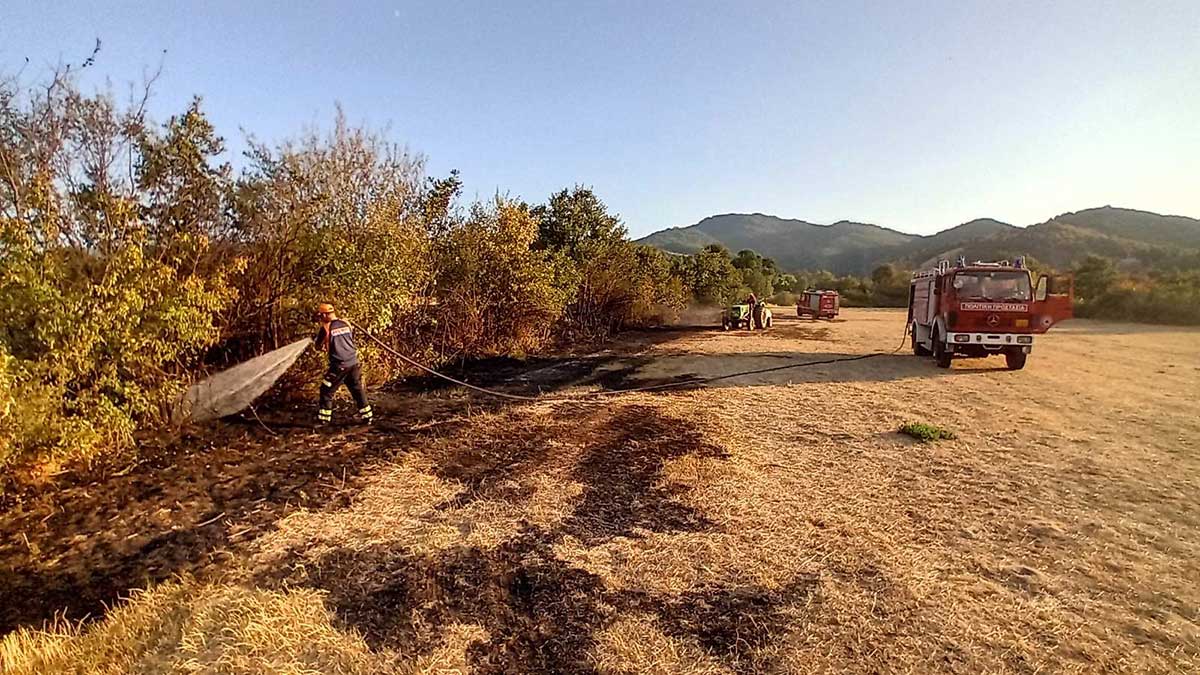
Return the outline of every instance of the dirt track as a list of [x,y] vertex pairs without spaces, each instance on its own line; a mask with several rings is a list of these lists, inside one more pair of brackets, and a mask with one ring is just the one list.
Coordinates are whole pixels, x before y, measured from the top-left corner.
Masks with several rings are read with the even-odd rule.
[[[469,404],[457,391],[418,396],[407,387],[376,395],[385,423],[370,431],[348,428],[328,437],[292,428],[286,411],[265,418],[286,434],[276,438],[253,426],[226,428],[214,448],[30,502],[0,516],[5,587],[20,590],[3,603],[7,629],[44,619],[52,604],[83,614],[131,587],[187,571],[216,584],[278,589],[321,588],[337,629],[359,631],[373,652],[399,671],[457,667],[475,672],[1056,671],[1196,672],[1200,658],[1200,331],[1074,321],[1041,338],[1024,371],[1007,372],[1001,358],[957,362],[949,372],[908,354],[729,378],[708,389],[619,395],[585,403]],[[504,369],[502,379],[526,371],[521,387],[608,387],[738,372],[896,348],[903,328],[902,311],[847,309],[837,323],[798,321],[781,308],[770,332],[683,330],[635,335],[604,355]],[[922,446],[894,432],[908,420],[937,423],[958,433],[957,440]],[[97,494],[121,496],[114,507]]]

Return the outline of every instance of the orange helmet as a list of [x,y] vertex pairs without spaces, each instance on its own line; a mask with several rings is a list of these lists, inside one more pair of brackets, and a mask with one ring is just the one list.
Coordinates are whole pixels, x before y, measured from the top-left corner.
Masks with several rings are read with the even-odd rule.
[[330,303],[320,303],[316,310],[318,314],[328,314],[334,312],[334,306]]

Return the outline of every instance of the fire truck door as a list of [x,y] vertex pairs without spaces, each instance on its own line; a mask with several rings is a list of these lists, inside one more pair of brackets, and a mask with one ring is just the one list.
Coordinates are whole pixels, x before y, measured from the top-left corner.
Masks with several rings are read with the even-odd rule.
[[1036,324],[1035,328],[1042,333],[1056,323],[1073,317],[1073,275],[1043,275],[1038,279],[1033,306]]

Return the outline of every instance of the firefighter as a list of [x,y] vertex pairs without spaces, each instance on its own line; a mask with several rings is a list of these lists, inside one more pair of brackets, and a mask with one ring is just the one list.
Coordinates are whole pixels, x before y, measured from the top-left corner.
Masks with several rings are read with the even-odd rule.
[[350,324],[336,317],[333,305],[329,303],[321,303],[316,310],[321,327],[314,339],[314,347],[328,354],[328,369],[321,384],[318,411],[318,423],[325,426],[332,421],[332,401],[334,393],[341,384],[346,384],[359,410],[361,420],[369,425],[373,420],[373,411],[366,399],[361,380],[361,367],[357,355]]
[[760,317],[760,311],[758,299],[755,293],[752,290],[746,300],[749,307],[749,313],[748,328],[752,330],[756,328],[762,328],[762,323]]

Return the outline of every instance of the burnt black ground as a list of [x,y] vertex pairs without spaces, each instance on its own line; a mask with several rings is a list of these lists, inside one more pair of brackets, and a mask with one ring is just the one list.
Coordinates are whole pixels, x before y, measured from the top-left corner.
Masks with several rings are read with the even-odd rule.
[[[457,623],[480,624],[490,637],[469,647],[468,656],[475,673],[594,673],[587,656],[599,632],[630,610],[655,615],[666,634],[695,641],[704,651],[739,672],[761,672],[771,665],[757,651],[793,626],[792,612],[810,602],[817,581],[805,576],[782,588],[708,586],[677,596],[661,596],[630,589],[609,589],[601,578],[556,557],[553,546],[568,536],[593,547],[619,537],[638,538],[641,532],[712,532],[714,524],[683,501],[685,486],[663,484],[666,462],[686,455],[722,459],[724,451],[703,441],[697,428],[651,407],[638,405],[597,406],[550,418],[568,420],[516,445],[512,430],[497,425],[491,433],[475,430],[470,445],[456,446],[438,458],[437,475],[461,483],[464,490],[453,500],[456,507],[481,498],[520,501],[528,495],[502,489],[530,471],[559,469],[584,486],[582,495],[559,525],[548,529],[529,525],[494,548],[457,546],[432,556],[418,556],[401,546],[375,546],[365,550],[337,549],[314,565],[279,565],[279,569],[301,571],[257,580],[262,585],[307,585],[328,591],[328,602],[342,622],[361,632],[372,646],[395,648],[406,654],[425,653],[435,647],[444,627]],[[549,442],[566,438],[582,446],[575,459],[552,459]]]
[[[608,400],[568,404],[572,409],[540,428],[515,430],[438,424],[438,420],[460,416],[468,409],[516,410],[521,404],[426,389],[432,382],[416,378],[372,392],[380,420],[373,428],[349,424],[343,404],[333,429],[312,429],[310,406],[260,407],[257,418],[231,419],[198,428],[172,443],[144,447],[139,462],[118,471],[111,467],[61,477],[52,490],[16,495],[0,517],[0,633],[22,626],[38,627],[55,617],[97,619],[129,592],[188,573],[202,580],[221,576],[225,564],[294,508],[334,511],[345,507],[371,465],[403,453],[420,452],[432,439],[458,436],[454,452],[438,459],[435,474],[462,486],[460,494],[439,508],[452,509],[482,498],[519,502],[530,497],[529,473],[560,470],[584,486],[581,498],[557,529],[529,528],[494,549],[454,548],[428,560],[402,550],[334,551],[308,578],[264,577],[256,581],[267,588],[299,583],[328,589],[330,606],[344,623],[362,631],[371,644],[420,651],[434,644],[438,628],[453,620],[484,625],[491,638],[469,650],[476,673],[590,672],[586,654],[596,635],[626,609],[657,613],[668,633],[691,637],[714,656],[744,671],[756,644],[743,636],[747,625],[762,626],[766,635],[786,629],[779,609],[808,596],[804,589],[708,588],[684,598],[657,598],[631,591],[608,589],[598,577],[555,558],[553,545],[567,535],[589,545],[648,532],[702,532],[713,524],[683,501],[683,487],[661,484],[666,462],[687,455],[721,459],[723,450],[704,441],[700,430],[648,406],[612,405]],[[497,386],[559,388],[586,384],[608,389],[645,384],[634,377],[645,348],[678,335],[677,330],[639,334],[616,350],[590,356],[478,362],[465,369],[469,379]],[[548,451],[550,440],[574,439],[582,448],[577,456],[562,457]],[[236,521],[248,529],[230,531]]]
[[[203,576],[217,566],[218,557],[273,526],[272,522],[294,508],[337,508],[345,498],[344,490],[368,464],[443,430],[413,431],[467,411],[500,410],[513,403],[484,395],[466,398],[444,388],[442,379],[408,378],[370,392],[379,420],[370,428],[354,424],[349,404],[339,400],[335,407],[335,424],[329,429],[314,429],[312,404],[267,404],[253,412],[188,430],[172,440],[145,439],[135,460],[76,468],[37,489],[9,489],[4,492],[0,520],[0,634],[22,626],[40,626],[60,614],[69,619],[97,618],[129,591],[185,573]],[[468,364],[458,372],[497,386],[536,390],[586,384],[596,369],[678,334],[671,329],[631,333],[602,354],[517,359],[491,359]],[[226,522],[249,522],[257,529],[235,541],[228,540]],[[361,445],[344,443],[349,437],[367,441]],[[619,384],[610,374],[604,381]]]

